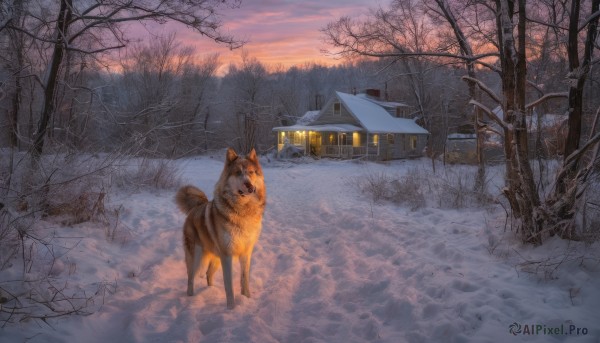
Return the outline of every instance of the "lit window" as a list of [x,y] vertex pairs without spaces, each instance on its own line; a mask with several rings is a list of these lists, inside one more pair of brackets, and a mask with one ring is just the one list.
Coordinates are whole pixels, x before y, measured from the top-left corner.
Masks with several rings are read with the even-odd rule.
[[410,136],[410,146],[412,150],[415,150],[417,147],[417,136],[413,135],[414,136]]
[[285,132],[281,132],[281,135],[279,137],[279,144],[285,144],[286,139]]
[[336,144],[335,136],[334,134],[330,134],[329,137],[329,144],[331,145]]
[[373,145],[376,146],[378,145],[379,140],[379,136],[380,135],[377,134],[373,135]]
[[357,132],[353,132],[352,137],[352,142],[354,147],[360,147],[361,142],[360,141],[360,134]]

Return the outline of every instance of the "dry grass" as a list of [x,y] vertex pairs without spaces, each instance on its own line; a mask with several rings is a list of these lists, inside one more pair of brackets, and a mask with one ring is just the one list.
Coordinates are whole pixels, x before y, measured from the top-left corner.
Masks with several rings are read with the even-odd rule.
[[383,201],[388,201],[400,205],[407,206],[414,210],[425,206],[426,202],[419,176],[416,170],[414,170],[403,176],[393,176],[384,172],[375,172],[367,174],[361,177],[354,178],[352,182],[356,183],[363,194],[367,194],[374,202],[379,203]]
[[183,184],[179,168],[174,160],[169,160],[144,158],[140,160],[135,160],[134,164],[120,169],[116,174],[115,179],[117,186],[125,188],[143,189],[147,188],[162,189],[175,189]]
[[[0,213],[0,271],[16,274],[12,280],[0,282],[0,327],[26,320],[38,320],[47,324],[49,319],[72,314],[88,314],[94,311],[99,299],[115,290],[116,285],[102,283],[97,292],[88,294],[77,287],[73,287],[57,274],[55,266],[57,262],[55,251],[68,251],[78,242],[55,238],[52,230],[47,229],[52,225],[74,225],[86,222],[95,222],[86,226],[105,230],[105,238],[111,242],[126,242],[131,230],[120,220],[121,213],[127,210],[122,207],[114,208],[109,199],[113,185],[149,189],[165,189],[177,187],[181,182],[177,166],[173,161],[163,160],[137,159],[133,167],[129,164],[132,159],[118,154],[56,154],[45,154],[34,169],[30,164],[31,159],[23,154],[16,159],[12,169],[6,164],[0,165],[0,183],[2,194]],[[67,266],[69,275],[75,272],[77,265],[73,262]],[[0,153],[0,160],[6,159]]]
[[389,202],[408,207],[413,210],[425,207],[429,204],[435,204],[441,208],[459,209],[485,206],[493,202],[493,197],[485,191],[474,191],[476,170],[462,167],[456,167],[446,168],[442,173],[434,174],[429,170],[414,168],[409,170],[403,175],[394,174],[383,171],[369,173],[349,180],[354,184],[358,185],[360,190],[376,203]]

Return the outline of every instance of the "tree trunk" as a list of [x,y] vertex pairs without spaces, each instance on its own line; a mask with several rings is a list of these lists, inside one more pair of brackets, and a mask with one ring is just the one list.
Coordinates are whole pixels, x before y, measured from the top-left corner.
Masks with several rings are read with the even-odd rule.
[[[515,102],[514,95],[516,88],[514,76],[515,74],[515,67],[513,59],[514,49],[514,45],[512,15],[514,8],[514,3],[510,0],[496,0],[497,11],[499,14],[497,18],[497,22],[498,41],[500,52],[500,60],[502,72],[501,79],[503,99],[502,109],[504,113],[504,120],[510,127],[514,125],[514,116]],[[519,218],[522,216],[521,206],[517,200],[517,193],[519,177],[516,166],[516,158],[514,150],[513,131],[509,129],[504,129],[504,149],[506,168],[505,181],[507,186],[503,192],[509,201],[514,217]]]
[[38,162],[43,151],[44,143],[48,128],[48,125],[54,113],[56,104],[56,90],[58,82],[58,78],[61,64],[63,59],[66,46],[65,40],[72,15],[72,0],[61,0],[60,8],[56,28],[56,41],[54,45],[47,78],[45,84],[43,105],[33,146],[33,155],[34,161]]
[[[556,218],[552,222],[563,221],[569,223],[573,220],[575,202],[571,200],[577,192],[577,171],[579,167],[579,158],[572,162],[568,157],[578,150],[581,136],[583,108],[583,89],[589,72],[593,54],[594,44],[598,34],[598,16],[594,17],[588,24],[584,50],[584,55],[581,65],[578,56],[578,43],[580,0],[573,0],[570,14],[568,51],[570,72],[569,104],[568,133],[565,143],[563,169],[557,177],[554,191],[548,201],[549,205],[553,210],[551,214]],[[575,225],[555,225],[551,233],[559,235],[563,238],[576,239]],[[591,13],[597,13],[600,9],[600,0],[593,0],[591,6]]]
[[[485,162],[483,152],[483,135],[479,127],[482,117],[481,111],[478,106],[474,106],[473,121],[474,128],[476,135],[476,150],[478,169],[475,185],[475,192],[483,192],[485,183]],[[445,0],[435,0],[447,20],[450,24],[461,50],[461,53],[465,56],[473,56],[472,48],[462,30],[458,24],[454,15],[448,6]],[[480,101],[479,93],[476,86],[473,82],[468,82],[469,92],[469,96],[473,99]],[[472,62],[466,62],[465,64],[468,76],[474,80],[476,77],[475,69]]]
[[583,94],[582,90],[583,82],[580,82],[582,77],[579,76],[583,71],[579,69],[580,65],[578,47],[578,31],[580,8],[580,0],[572,0],[571,7],[568,35],[568,41],[569,77],[570,81],[569,94],[569,105],[568,132],[565,144],[564,157],[566,158],[578,148],[581,135],[582,96]]
[[[15,89],[12,98],[12,104],[9,116],[10,129],[9,138],[10,146],[14,149],[19,149],[19,115],[21,104],[22,93],[23,91],[21,73],[24,67],[23,33],[12,30],[9,33],[10,44],[14,53],[14,63],[17,64],[13,66],[17,71],[15,74]],[[12,20],[20,25],[22,21],[23,1],[21,0],[14,1],[14,16]]]

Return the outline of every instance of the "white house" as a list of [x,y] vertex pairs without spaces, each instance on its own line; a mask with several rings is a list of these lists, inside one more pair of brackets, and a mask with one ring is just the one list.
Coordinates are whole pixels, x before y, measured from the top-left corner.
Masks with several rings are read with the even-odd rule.
[[382,101],[379,97],[379,90],[367,90],[367,94],[350,94],[337,92],[332,96],[321,111],[309,111],[293,126],[278,127],[272,128],[277,134],[277,148],[278,154],[290,148],[305,155],[311,155],[322,157],[355,158],[363,157],[379,160],[386,160],[421,156],[430,132],[420,126],[412,119],[406,118],[409,107],[403,103]]

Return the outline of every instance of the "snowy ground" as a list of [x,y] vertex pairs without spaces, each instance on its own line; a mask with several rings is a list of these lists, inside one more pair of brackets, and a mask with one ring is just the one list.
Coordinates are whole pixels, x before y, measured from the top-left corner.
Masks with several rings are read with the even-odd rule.
[[[207,288],[204,281],[198,282],[197,293],[192,298],[185,295],[186,278],[182,253],[180,228],[184,218],[171,201],[174,191],[148,191],[111,196],[113,207],[123,206],[119,219],[124,224],[113,241],[107,241],[104,229],[96,224],[79,224],[72,227],[54,226],[56,236],[65,237],[62,246],[73,248],[59,255],[51,274],[70,287],[80,287],[91,292],[103,290],[90,306],[93,313],[87,316],[68,316],[44,322],[34,320],[8,325],[0,331],[0,342],[352,342],[372,341],[393,342],[600,342],[600,277],[598,259],[581,260],[579,256],[593,257],[597,248],[552,239],[540,248],[522,246],[513,240],[511,232],[504,234],[504,211],[498,205],[485,209],[454,210],[437,208],[434,204],[414,211],[392,204],[374,204],[348,181],[354,177],[375,172],[402,173],[412,167],[432,174],[429,162],[417,160],[384,164],[325,161],[301,164],[265,162],[264,167],[268,189],[268,201],[261,238],[255,250],[251,280],[252,300],[237,295],[235,311],[226,310],[221,275],[216,280],[216,287]],[[184,179],[210,192],[221,170],[222,160],[203,157],[182,161]],[[0,282],[18,277],[19,269],[0,271]],[[508,331],[512,323],[520,325],[521,333],[514,336]],[[539,334],[525,335],[532,325],[539,325]],[[525,261],[540,261],[550,256],[546,267]],[[580,335],[564,335],[573,327],[580,328]],[[551,265],[555,261],[565,260],[556,271]],[[559,336],[552,328],[564,329]]]

